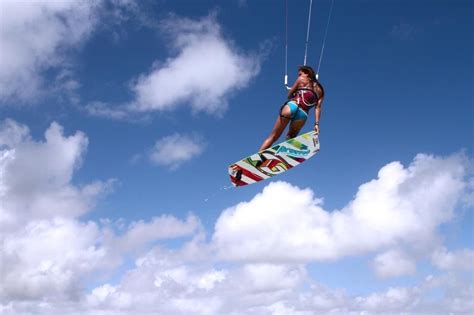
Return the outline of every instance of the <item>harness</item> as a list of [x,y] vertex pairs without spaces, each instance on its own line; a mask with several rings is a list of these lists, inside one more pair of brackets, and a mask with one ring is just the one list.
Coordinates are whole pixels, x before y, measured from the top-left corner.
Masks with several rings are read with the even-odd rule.
[[281,114],[283,108],[287,103],[291,101],[295,102],[298,107],[307,113],[309,112],[310,108],[316,105],[320,97],[313,89],[307,88],[299,88],[293,95],[293,97],[285,102],[280,109],[280,117],[287,119],[293,119],[293,117],[287,117]]
[[312,89],[306,88],[300,88],[302,89],[298,89],[295,93],[295,97],[293,99],[300,108],[306,112],[308,112],[310,108],[316,105],[319,98],[319,97]]

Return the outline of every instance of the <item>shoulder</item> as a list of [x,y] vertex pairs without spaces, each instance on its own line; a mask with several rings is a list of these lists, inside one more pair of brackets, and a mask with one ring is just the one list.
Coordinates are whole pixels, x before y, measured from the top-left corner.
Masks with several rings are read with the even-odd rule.
[[324,94],[324,89],[320,82],[319,81],[315,81],[314,83],[313,81],[313,86],[315,91],[322,92],[320,93]]
[[312,82],[314,83],[313,84],[314,88],[321,88],[322,90],[322,86],[321,83],[317,80]]
[[295,82],[298,86],[303,84],[305,82],[303,82],[301,77],[298,77]]

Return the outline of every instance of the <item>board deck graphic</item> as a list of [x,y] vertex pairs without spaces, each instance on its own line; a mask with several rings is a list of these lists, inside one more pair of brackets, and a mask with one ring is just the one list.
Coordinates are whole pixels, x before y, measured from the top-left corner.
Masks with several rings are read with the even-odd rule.
[[242,186],[254,183],[266,179],[284,172],[300,164],[313,156],[319,151],[320,145],[318,136],[313,130],[297,137],[278,144],[243,159],[235,163],[230,165],[228,169],[231,181],[234,186]]

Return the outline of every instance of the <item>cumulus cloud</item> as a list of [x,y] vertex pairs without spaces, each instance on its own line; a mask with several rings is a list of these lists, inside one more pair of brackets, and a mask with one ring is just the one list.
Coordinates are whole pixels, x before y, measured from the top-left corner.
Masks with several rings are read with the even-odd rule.
[[187,135],[176,133],[157,140],[149,155],[150,160],[157,165],[168,167],[172,170],[176,170],[178,168],[184,163],[202,154],[205,148],[205,143],[201,136],[195,135]]
[[185,259],[181,254],[179,258],[163,251],[154,250],[137,260],[135,268],[128,271],[119,284],[113,286],[106,284],[93,289],[86,299],[91,309],[106,309],[112,312],[118,312],[122,311],[126,314],[145,314],[149,312],[168,314],[269,314],[267,307],[294,295],[293,289],[300,286],[305,279],[306,273],[303,267],[290,265],[250,264],[228,268],[209,265],[209,260],[198,261]]
[[44,296],[64,296],[70,298],[81,288],[79,279],[84,273],[88,273],[102,263],[105,255],[104,250],[96,248],[99,231],[95,223],[79,223],[75,218],[91,210],[99,197],[111,190],[113,181],[96,182],[80,187],[71,184],[73,173],[81,164],[88,142],[87,138],[81,131],[67,137],[63,133],[63,128],[54,121],[46,131],[44,141],[33,140],[27,127],[12,120],[4,120],[0,125],[0,228],[2,232],[2,249],[1,258],[2,284],[0,288],[0,296],[15,299],[35,299]]
[[212,16],[197,21],[173,16],[162,23],[162,31],[168,35],[173,49],[177,52],[175,56],[170,58],[163,64],[155,63],[149,73],[140,76],[135,83],[132,88],[136,95],[136,99],[131,108],[141,111],[160,110],[167,110],[172,109],[181,104],[188,104],[192,109],[211,113],[222,112],[227,108],[227,96],[237,89],[245,87],[249,82],[259,71],[259,57],[239,53],[239,49],[223,36],[219,25]]
[[74,220],[66,219],[32,221],[23,228],[6,235],[3,240],[3,248],[1,258],[3,270],[8,271],[3,274],[0,289],[0,296],[15,300],[39,299],[48,297],[68,299],[74,299],[80,291],[83,277],[103,264],[106,253],[105,249],[94,245],[99,241],[99,229],[95,223],[80,223]]
[[406,275],[414,274],[416,271],[416,263],[413,258],[408,255],[402,251],[398,250],[391,250],[376,256],[373,263],[375,272],[379,277],[383,278],[396,277]]
[[149,222],[143,220],[132,222],[127,228],[126,233],[119,237],[115,237],[113,241],[114,245],[120,253],[129,252],[149,243],[162,239],[176,238],[190,235],[200,228],[200,222],[198,218],[193,215],[189,215],[185,221],[181,221],[173,216],[167,215],[152,218]]
[[[31,101],[39,95],[44,83],[43,72],[49,69],[61,67],[67,51],[78,47],[88,39],[97,22],[97,12],[101,5],[102,1],[87,2],[83,1],[52,1],[44,0],[24,2],[24,1],[6,0],[0,2],[0,46],[2,50],[0,61],[0,102],[12,98],[24,101]],[[77,83],[69,77],[61,86],[74,89]],[[57,79],[60,80],[64,73],[59,75]]]
[[211,291],[226,278],[226,273],[217,269],[189,262],[185,264],[176,257],[171,257],[165,252],[155,249],[136,260],[135,268],[127,271],[119,284],[113,286],[106,284],[93,289],[85,300],[91,310],[105,309],[114,312],[134,313],[138,314],[150,312],[160,312],[168,314],[176,314],[189,312],[189,314],[213,314],[216,307],[220,306],[218,299],[211,296],[206,296],[207,292]]
[[474,249],[464,249],[453,251],[449,251],[444,247],[435,251],[432,256],[432,261],[435,266],[441,269],[446,270],[459,270],[474,271]]
[[79,187],[71,183],[73,172],[80,166],[88,144],[88,139],[81,131],[69,136],[64,136],[62,127],[54,121],[45,132],[44,141],[36,141],[31,138],[28,128],[12,120],[6,120],[0,123],[0,196],[1,200],[0,209],[2,213],[0,220],[0,227],[4,230],[20,226],[27,220],[57,217],[76,217],[89,211],[94,205],[98,196],[112,189],[113,185],[113,179],[105,182],[98,181]]
[[[329,288],[311,279],[303,266],[288,264],[248,264],[218,267],[210,265],[208,260],[201,261],[189,260],[174,256],[169,252],[154,250],[136,260],[135,266],[126,272],[119,282],[115,284],[105,283],[93,288],[82,298],[78,306],[85,314],[146,314],[150,313],[177,314],[248,314],[252,315],[297,314],[346,314],[415,313],[443,314],[451,312],[462,313],[468,312],[472,306],[472,288],[457,277],[449,274],[437,277],[430,275],[413,286],[393,287],[364,295],[353,296],[345,290]],[[50,307],[48,314],[74,314],[63,306],[43,303]],[[438,290],[443,290],[445,298],[434,301],[429,297]]]
[[419,304],[420,291],[417,287],[411,288],[405,288],[389,288],[386,292],[369,294],[369,296],[356,298],[356,302],[360,308],[366,310],[376,312],[382,311],[386,312],[390,312],[399,311],[402,309],[412,309],[418,302]]
[[55,94],[61,98],[65,97],[72,103],[76,104],[80,101],[78,93],[81,83],[76,77],[74,55],[92,36],[98,27],[107,27],[107,25],[116,25],[128,19],[131,12],[135,12],[139,9],[137,3],[130,0],[108,0],[86,1],[63,0],[59,1],[40,0],[30,1],[2,0],[0,4],[0,45],[1,49],[0,68],[0,103],[12,101],[24,103],[36,103],[42,96]]
[[160,29],[170,44],[171,56],[163,62],[159,61],[154,62],[149,71],[138,76],[131,84],[131,89],[134,94],[134,100],[126,105],[111,107],[104,103],[98,102],[91,103],[88,107],[88,112],[93,115],[97,115],[117,119],[124,119],[124,115],[155,111],[171,111],[180,106],[185,106],[196,112],[202,112],[219,115],[225,112],[228,106],[228,99],[234,92],[247,86],[254,77],[259,73],[261,60],[265,54],[266,48],[262,48],[260,52],[248,54],[243,52],[229,39],[224,36],[214,14],[200,20],[195,20],[173,16],[161,22]]
[[[459,155],[444,158],[420,155],[406,168],[399,163],[389,163],[381,169],[377,178],[360,186],[356,196],[343,209],[330,212],[324,210],[322,201],[309,189],[302,189],[283,182],[272,183],[250,201],[241,203],[224,211],[216,224],[213,238],[209,240],[198,218],[190,213],[184,220],[168,215],[123,224],[122,220],[83,221],[80,216],[93,210],[98,198],[108,192],[108,182],[97,181],[79,188],[73,184],[74,174],[84,161],[88,143],[86,135],[80,131],[66,136],[59,123],[53,123],[45,132],[44,140],[34,140],[27,127],[12,120],[0,123],[0,204],[2,227],[0,310],[2,314],[111,314],[135,315],[155,313],[164,314],[244,314],[257,315],[330,313],[335,314],[362,313],[467,313],[473,309],[474,285],[464,275],[472,258],[472,249],[451,250],[440,246],[422,251],[439,269],[437,274],[431,275],[411,286],[391,287],[356,296],[344,289],[329,287],[313,278],[307,262],[363,254],[375,255],[374,267],[380,276],[400,276],[414,271],[409,249],[415,251],[429,243],[438,243],[437,228],[455,215],[453,206],[462,199],[466,172],[463,156]],[[171,246],[162,240],[177,239]],[[26,172],[31,173],[32,184],[28,182]],[[367,218],[369,209],[375,218]],[[440,291],[443,297],[434,300]],[[43,199],[49,202],[35,203]],[[35,170],[42,167],[47,171]]]
[[[114,180],[98,181],[79,187],[73,184],[73,176],[83,161],[88,142],[86,135],[79,131],[72,135],[66,137],[62,127],[54,121],[46,131],[44,140],[36,141],[31,137],[28,127],[11,120],[6,120],[0,123],[0,226],[2,233],[2,246],[0,260],[2,279],[0,283],[0,299],[7,304],[2,304],[1,310],[7,311],[8,302],[19,301],[15,312],[20,312],[25,301],[76,301],[82,294],[86,282],[99,272],[103,275],[121,264],[130,253],[141,253],[146,246],[160,240],[189,236],[197,233],[202,228],[196,216],[190,215],[183,221],[169,215],[133,222],[121,229],[120,224],[107,221],[101,223],[80,221],[80,217],[94,209],[98,198],[110,192],[113,187]],[[193,250],[192,242],[190,242],[189,251]]]
[[324,210],[321,199],[315,198],[310,189],[302,189],[283,182],[272,183],[250,201],[241,203],[224,211],[216,224],[213,239],[223,259],[234,260],[275,262],[280,261],[302,261],[337,259],[345,256],[362,254],[392,246],[427,247],[437,240],[436,228],[452,218],[454,209],[464,192],[466,169],[463,155],[456,155],[446,158],[440,158],[421,154],[406,168],[398,162],[389,163],[379,171],[378,178],[360,186],[355,198],[342,209],[330,212]]
[[[60,307],[58,301],[70,303],[76,301],[80,303],[81,299],[87,299],[91,304],[86,307],[91,308],[116,290],[113,285],[105,284],[94,289],[88,298],[84,294],[84,284],[99,279],[105,280],[124,260],[129,253],[138,251],[145,245],[161,240],[192,235],[201,226],[195,217],[190,216],[185,222],[170,216],[154,218],[149,222],[132,222],[120,236],[108,228],[105,228],[94,222],[81,222],[76,219],[69,219],[33,220],[24,227],[8,233],[3,238],[0,266],[3,272],[0,287],[0,298],[7,304],[14,305],[15,313],[28,312],[22,307],[37,309],[37,301],[43,301],[42,305],[48,307],[44,310],[50,314],[68,312]],[[207,272],[192,281],[193,285],[205,289],[212,288],[221,277],[220,273]],[[117,292],[118,309],[124,307],[124,296],[139,293],[138,289],[148,289],[143,278],[147,273],[139,273],[133,283],[135,290],[130,293]],[[170,277],[176,281],[187,281],[188,275],[185,270],[172,268],[154,276],[156,282]],[[137,260],[138,266],[146,266],[148,259]]]

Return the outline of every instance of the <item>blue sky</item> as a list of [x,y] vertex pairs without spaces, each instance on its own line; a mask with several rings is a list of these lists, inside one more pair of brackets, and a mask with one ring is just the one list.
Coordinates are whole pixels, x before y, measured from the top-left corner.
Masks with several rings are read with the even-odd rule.
[[[0,1],[0,202],[2,237],[2,280],[0,309],[6,314],[284,314],[470,313],[474,311],[473,248],[473,71],[472,2],[460,0],[402,1],[335,1],[319,75],[326,92],[321,122],[321,151],[308,162],[273,179],[245,187],[231,189],[226,166],[256,151],[268,134],[286,97],[283,79],[285,72],[285,1],[155,1],[105,0],[92,3],[75,1],[4,1]],[[290,83],[296,78],[297,66],[303,63],[309,1],[289,1],[288,70]],[[331,1],[313,1],[307,64],[317,67]],[[304,130],[310,130],[314,120],[312,112]]]

